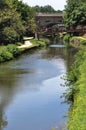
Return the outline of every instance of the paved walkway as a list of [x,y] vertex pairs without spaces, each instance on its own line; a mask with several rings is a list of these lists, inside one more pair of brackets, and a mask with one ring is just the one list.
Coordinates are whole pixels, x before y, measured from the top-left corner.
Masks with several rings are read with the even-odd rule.
[[25,41],[25,44],[24,44],[20,46],[18,46],[18,48],[23,49],[28,49],[34,47],[34,45],[29,41]]

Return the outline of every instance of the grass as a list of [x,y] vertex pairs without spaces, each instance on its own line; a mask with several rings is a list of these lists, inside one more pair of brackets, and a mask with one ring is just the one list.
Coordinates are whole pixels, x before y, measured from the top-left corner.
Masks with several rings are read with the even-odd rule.
[[[25,46],[26,45],[19,43],[15,43],[18,45],[12,44],[10,44],[6,46],[0,46],[0,63],[11,60],[16,57],[20,55],[21,53],[22,52],[28,49],[35,47],[46,47],[44,46],[48,45],[49,41],[50,40],[41,38],[39,40],[37,39],[32,39],[32,37],[29,38],[29,39],[32,44],[31,46],[27,45],[29,46]],[[20,48],[21,46],[20,45],[24,46],[22,48]],[[26,37],[25,37],[26,39],[28,38]]]
[[70,44],[75,47],[79,47],[85,45],[86,45],[86,38],[78,36],[75,36],[70,39]]
[[20,49],[18,49],[16,45],[12,44],[10,44],[6,46],[0,46],[0,63],[11,60],[16,57],[20,55],[21,52]]
[[80,54],[82,54],[77,56],[81,56],[76,58],[77,62],[75,60],[76,64],[76,68],[77,66],[77,63],[79,63],[78,65],[78,69],[77,67],[79,74],[78,72],[79,75],[77,75],[77,79],[76,83],[75,81],[73,85],[75,86],[73,87],[78,87],[78,89],[79,91],[74,94],[74,100],[72,109],[70,109],[69,114],[68,129],[69,130],[86,130],[86,47],[83,48],[85,49],[80,50]]
[[49,40],[44,38],[40,38],[39,40],[37,39],[31,39],[30,42],[34,45],[41,47],[43,47],[49,44]]

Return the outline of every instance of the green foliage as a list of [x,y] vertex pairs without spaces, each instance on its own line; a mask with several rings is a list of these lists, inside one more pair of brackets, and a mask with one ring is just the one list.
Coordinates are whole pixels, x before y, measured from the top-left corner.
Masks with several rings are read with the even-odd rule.
[[1,47],[0,50],[0,62],[8,61],[12,59],[13,57],[12,53],[9,52],[6,47]]
[[32,39],[30,40],[33,44],[38,46],[41,47],[45,46],[49,44],[49,40],[44,38],[45,39],[40,38],[39,40],[37,39]]
[[86,45],[86,38],[81,37],[77,36],[75,36],[71,38],[70,41],[71,44],[76,47],[77,44],[78,48],[80,45],[80,47]]
[[49,5],[43,6],[38,6],[38,5],[34,7],[35,11],[38,13],[63,13],[63,11],[59,10],[56,11],[53,7]]
[[81,64],[82,64],[84,59],[85,59],[85,52],[82,50],[81,50],[78,52],[77,53],[75,56],[75,61],[71,67],[71,72],[70,70],[67,74],[67,75],[66,79],[65,77],[66,81],[65,85],[69,87],[70,88],[66,90],[68,91],[63,95],[66,97],[66,101],[71,102],[73,102],[73,100],[68,100],[71,98],[69,97],[74,97],[75,93],[79,91],[79,89],[76,85],[77,80],[78,81],[80,74],[79,68]]
[[54,8],[49,5],[45,5],[47,6],[36,6],[34,7],[36,11],[36,12],[41,13],[39,12],[44,13],[55,13],[55,10],[53,9]]
[[20,49],[18,49],[16,45],[12,44],[7,45],[9,46],[0,46],[0,63],[3,62],[8,61],[14,58],[15,57],[19,56],[20,54]]
[[86,86],[85,88],[86,84],[86,53],[84,54],[85,56],[84,62],[80,65],[79,69],[80,73],[80,76],[77,81],[76,84],[77,85],[79,89],[79,93],[77,94],[76,95],[74,99],[74,103],[72,111],[71,110],[69,117],[70,115],[70,121],[69,119],[68,126],[69,130],[78,130],[76,129],[81,130],[86,130],[86,122],[85,124],[86,118],[86,101],[85,103],[86,97]]
[[69,46],[70,41],[71,37],[71,35],[70,34],[66,34],[66,36],[65,34],[63,38],[64,40],[64,44],[67,46]]
[[85,99],[86,101],[86,50],[85,46],[82,50],[78,50],[80,51],[76,54],[75,59],[75,61],[72,67],[70,72],[67,75],[67,85],[69,85],[69,89],[68,87],[66,94],[65,93],[66,102],[67,100],[69,104],[70,102],[73,106],[72,105],[72,109],[70,109],[69,113],[68,117],[69,116],[68,126],[68,130],[86,130],[86,104]]
[[13,55],[8,51],[3,51],[1,54],[2,58],[3,56],[4,61],[8,61],[12,59],[13,59]]
[[25,29],[22,23],[21,19],[20,14],[19,14],[14,10],[16,9],[7,8],[9,9],[5,9],[1,10],[0,17],[0,30],[1,28],[0,33],[0,43],[6,43],[4,44],[12,43],[13,41],[13,43],[20,40],[22,35],[23,35],[23,34],[25,30]]
[[83,27],[86,23],[86,1],[78,0],[68,0],[67,3],[67,5],[65,11],[64,19],[65,25],[67,29],[74,29],[79,25],[81,25],[82,29]]
[[80,45],[86,45],[86,39],[81,39],[80,43],[82,44]]
[[13,0],[13,6],[16,10],[17,12],[21,14],[21,17],[24,22],[28,20],[29,18],[29,21],[31,17],[32,19],[35,15],[35,13],[34,9],[21,1],[15,0]]
[[14,57],[18,57],[16,56],[20,55],[20,50],[21,49],[17,48],[17,46],[13,44],[9,44],[7,47],[7,50],[11,53],[12,53]]
[[11,7],[12,3],[12,1],[10,0],[0,0],[0,7],[1,11],[3,8],[7,8]]
[[0,63],[4,61],[3,57],[0,55]]
[[70,34],[66,34],[64,37],[64,41],[67,42],[69,42],[70,36],[71,38]]
[[1,0],[0,3],[0,44],[4,44],[15,43],[18,41],[22,41],[24,35],[28,34],[28,32],[33,33],[35,32],[37,27],[36,28],[35,17],[35,13],[34,9],[21,1],[15,0]]
[[15,45],[20,46],[23,44],[20,42],[16,42]]
[[30,33],[28,32],[33,33],[36,31],[37,27],[35,21],[35,16],[36,12],[35,12],[34,8],[31,7],[21,1],[15,0],[13,0],[13,6],[16,10],[21,16],[22,21],[24,26],[26,30],[25,29],[25,34],[29,35],[28,34]]
[[18,35],[18,34],[13,28],[9,27],[4,27],[3,31],[2,32],[4,43],[15,43],[15,42],[18,38],[17,39]]

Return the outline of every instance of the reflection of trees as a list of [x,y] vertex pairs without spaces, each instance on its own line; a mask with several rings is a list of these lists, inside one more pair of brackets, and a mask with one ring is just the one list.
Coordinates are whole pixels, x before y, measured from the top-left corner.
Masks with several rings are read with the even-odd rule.
[[0,106],[0,130],[4,130],[2,129],[7,126],[8,123],[4,116],[3,109],[1,105]]
[[11,99],[12,101],[14,91],[14,87],[16,80],[16,72],[12,73],[14,72],[10,70],[6,70],[2,69],[0,71],[0,130],[2,130],[8,123],[4,116],[5,116],[4,111],[6,107],[7,107],[10,102]]
[[67,56],[66,52],[67,54],[66,49],[65,47],[61,47],[60,48],[58,47],[53,48],[51,47],[49,48],[48,49],[42,56],[42,58],[52,59],[53,58],[61,58],[66,59],[66,54]]
[[[6,100],[7,98],[5,97],[7,97],[6,93],[6,91],[4,94],[1,88],[0,89],[0,130],[3,130],[4,127],[7,126],[8,123],[6,119],[5,120],[4,110],[8,103]],[[6,95],[6,96],[5,96],[5,95]]]
[[25,73],[25,70],[19,69],[18,70],[16,69],[12,70],[14,69],[4,69],[2,66],[0,69],[0,130],[4,130],[2,129],[7,126],[8,122],[7,123],[7,119],[5,119],[5,110],[6,108],[10,103],[13,99],[14,95],[17,91],[16,91],[18,80],[19,82],[19,78],[18,75],[22,74],[29,73],[26,71]]
[[5,69],[4,71],[3,67],[1,70],[0,68],[0,86],[4,86],[13,87],[18,81],[19,80],[18,77],[19,74],[22,74],[25,73],[23,74],[27,73],[28,73],[28,72],[22,69],[17,69],[19,70],[15,69],[6,69],[8,70]]
[[67,51],[66,55],[67,53],[66,58],[67,70],[68,71],[69,71],[74,61],[74,56],[77,51],[77,49],[75,48],[67,48],[66,51]]
[[53,59],[61,58],[65,60],[67,65],[67,70],[69,70],[74,60],[74,56],[77,50],[73,48],[59,47],[61,48],[57,47],[54,48],[51,47],[49,48],[48,49],[41,57],[45,59],[48,58],[46,59],[51,59],[55,58]]

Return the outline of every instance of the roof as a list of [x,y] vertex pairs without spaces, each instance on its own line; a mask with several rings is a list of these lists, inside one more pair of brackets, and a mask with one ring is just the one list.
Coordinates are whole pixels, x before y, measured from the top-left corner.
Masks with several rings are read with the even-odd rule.
[[46,13],[39,13],[35,16],[40,17],[56,17],[54,16],[58,17],[56,16],[61,17],[59,16],[63,17],[65,15],[62,13],[50,13],[52,14]]

